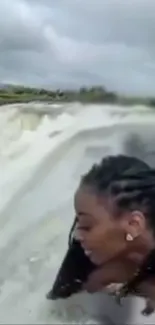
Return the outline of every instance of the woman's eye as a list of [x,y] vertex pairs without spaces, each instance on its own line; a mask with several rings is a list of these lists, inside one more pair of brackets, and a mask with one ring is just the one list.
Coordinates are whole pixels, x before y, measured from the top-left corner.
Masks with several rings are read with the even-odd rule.
[[88,226],[78,226],[77,230],[88,231],[90,230],[90,227]]

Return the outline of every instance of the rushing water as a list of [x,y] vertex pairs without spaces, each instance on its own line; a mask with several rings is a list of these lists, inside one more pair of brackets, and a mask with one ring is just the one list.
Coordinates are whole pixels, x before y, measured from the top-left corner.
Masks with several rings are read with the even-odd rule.
[[125,301],[124,308],[116,306],[113,299],[102,294],[98,295],[81,295],[73,297],[67,301],[50,302],[45,299],[46,292],[50,289],[62,258],[67,247],[67,239],[69,228],[72,222],[74,213],[72,203],[72,198],[80,176],[93,162],[98,160],[105,155],[123,152],[141,157],[155,166],[155,145],[154,141],[155,131],[155,115],[149,108],[141,107],[122,107],[106,105],[83,105],[78,104],[51,105],[36,103],[31,104],[6,106],[0,108],[0,243],[0,323],[11,324],[59,324],[80,323],[91,324],[101,320],[101,324],[125,323],[153,323],[155,318],[143,318],[140,313],[143,303],[140,299],[134,299],[134,303],[130,300]]

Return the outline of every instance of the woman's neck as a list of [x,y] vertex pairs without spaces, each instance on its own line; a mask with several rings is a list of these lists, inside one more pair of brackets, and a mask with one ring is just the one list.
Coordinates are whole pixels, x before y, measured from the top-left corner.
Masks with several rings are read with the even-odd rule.
[[155,249],[155,242],[152,236],[144,236],[140,238],[139,238],[132,243],[127,250],[124,255],[125,255],[125,259],[127,259],[137,264],[137,268],[140,265],[151,251],[153,249]]

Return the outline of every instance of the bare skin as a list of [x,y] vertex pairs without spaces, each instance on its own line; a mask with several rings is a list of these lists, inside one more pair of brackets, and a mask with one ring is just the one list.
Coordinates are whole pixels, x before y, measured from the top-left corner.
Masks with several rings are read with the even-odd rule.
[[84,285],[84,290],[88,291],[86,292],[93,293],[99,291],[107,286],[112,283],[123,283],[129,280],[133,277],[133,275],[137,268],[136,264],[132,262],[127,260],[125,261],[114,260],[110,262],[105,264],[104,266],[100,267],[89,276],[88,280]]
[[[96,271],[91,274],[86,284],[84,284],[83,289],[90,293],[98,292],[104,289],[107,293],[115,295],[119,291],[123,284],[123,283],[132,279],[133,275],[136,270],[136,264],[129,261],[119,261],[114,260],[108,263],[102,267],[98,268]],[[142,311],[143,316],[148,316],[152,314],[155,310],[155,280],[152,281],[144,282],[138,287],[137,293],[136,291],[134,295],[145,298],[145,307]]]
[[[78,222],[77,226],[76,237],[80,242],[85,252],[89,257],[91,261],[99,266],[98,270],[92,273],[84,287],[88,292],[94,292],[102,290],[106,286],[111,283],[122,283],[131,279],[142,261],[147,254],[155,245],[155,241],[152,233],[147,224],[145,216],[141,211],[128,211],[116,216],[117,212],[114,203],[111,198],[98,196],[91,188],[81,186],[77,191],[75,195],[75,209]],[[149,295],[155,298],[154,291],[150,291],[150,288],[146,283],[143,287],[143,296],[147,296]],[[127,240],[129,234],[132,240]]]
[[[145,256],[155,245],[155,241],[150,229],[148,229],[145,217],[140,211],[125,212],[120,216],[115,217],[116,211],[114,204],[110,198],[102,198],[94,194],[92,189],[83,187],[80,187],[76,193],[75,198],[75,209],[78,222],[77,227],[76,236],[79,240],[85,252],[89,257],[91,261],[98,265],[102,265],[114,258],[133,260],[138,265]],[[132,237],[131,241],[127,241],[127,235]]]

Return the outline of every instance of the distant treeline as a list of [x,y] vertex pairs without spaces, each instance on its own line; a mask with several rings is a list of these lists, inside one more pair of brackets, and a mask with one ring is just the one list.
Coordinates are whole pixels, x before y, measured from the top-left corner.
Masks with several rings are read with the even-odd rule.
[[0,104],[17,103],[36,101],[59,102],[73,102],[78,101],[84,103],[107,103],[123,105],[136,105],[134,104],[147,105],[155,108],[155,98],[146,98],[126,96],[121,96],[114,92],[109,91],[105,88],[100,86],[96,86],[88,88],[87,87],[83,87],[77,90],[68,90],[62,91],[58,89],[57,91],[51,90],[34,88],[19,86],[8,86],[0,89]]

